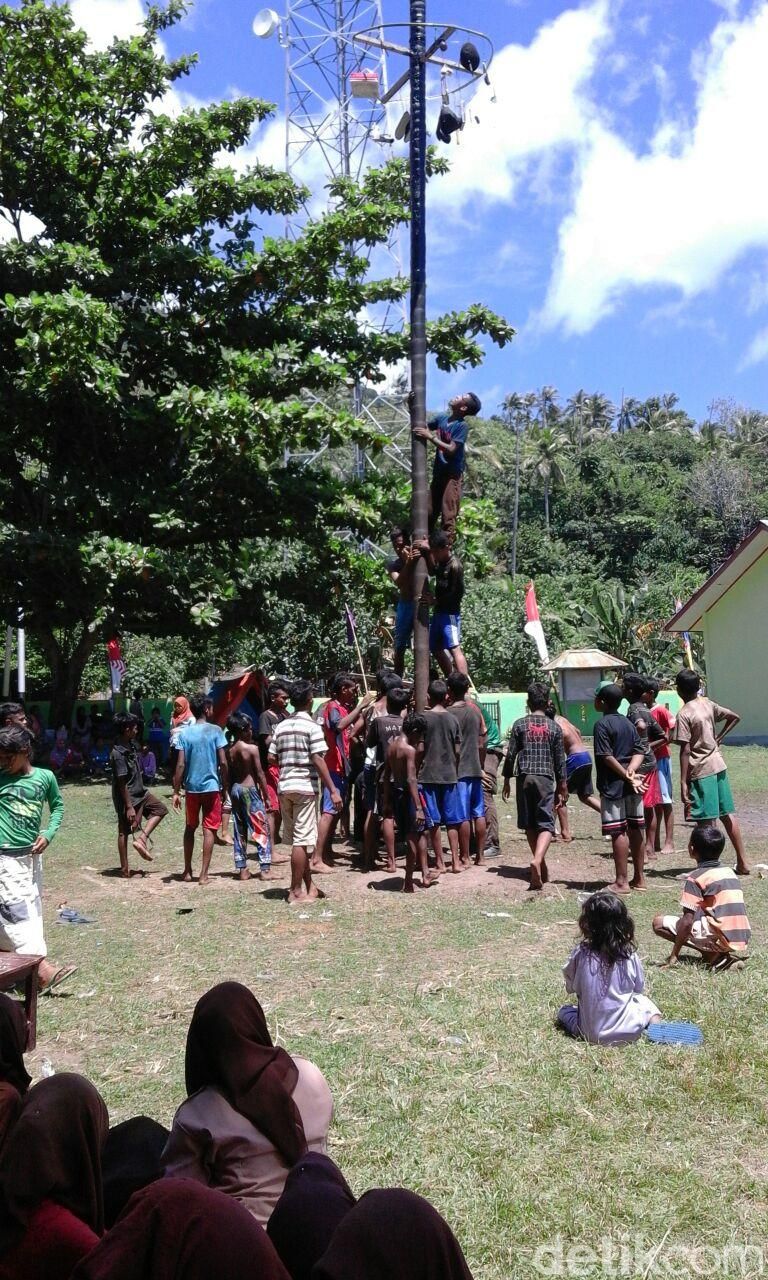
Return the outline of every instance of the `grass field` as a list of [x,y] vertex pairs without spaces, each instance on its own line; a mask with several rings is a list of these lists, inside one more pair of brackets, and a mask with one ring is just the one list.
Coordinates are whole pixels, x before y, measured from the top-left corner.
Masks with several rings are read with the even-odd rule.
[[[744,883],[755,940],[745,972],[712,977],[693,962],[670,972],[657,967],[669,949],[653,937],[649,920],[659,910],[674,911],[686,865],[687,828],[678,826],[679,853],[659,863],[648,893],[632,897],[649,993],[669,1018],[692,1018],[701,1023],[706,1043],[698,1052],[659,1049],[647,1044],[602,1051],[565,1040],[551,1026],[563,997],[561,969],[574,939],[579,890],[613,878],[593,814],[572,811],[577,841],[555,850],[552,884],[542,896],[526,893],[523,879],[503,871],[526,865],[524,845],[501,805],[504,863],[462,876],[410,897],[389,890],[386,877],[355,874],[347,868],[325,878],[328,899],[303,911],[281,901],[287,868],[280,865],[275,886],[232,881],[229,850],[217,850],[207,890],[172,879],[181,866],[181,820],[172,815],[159,830],[152,874],[127,882],[105,873],[116,867],[115,828],[109,791],[103,784],[66,787],[63,831],[46,858],[47,945],[53,958],[79,963],[79,973],[60,993],[41,1002],[38,1050],[30,1059],[35,1074],[44,1056],[57,1068],[84,1071],[104,1094],[113,1122],[143,1112],[168,1124],[182,1096],[185,1033],[194,1002],[210,985],[227,977],[243,981],[258,995],[276,1039],[323,1069],[336,1099],[330,1150],[358,1194],[371,1186],[405,1185],[428,1196],[455,1228],[476,1280],[548,1275],[763,1275],[757,1251],[743,1259],[726,1246],[766,1247],[762,1268],[768,1270],[768,969],[762,943],[768,929],[768,882],[754,875]],[[758,748],[728,750],[730,774],[752,862],[768,861],[766,753]],[[95,916],[87,928],[55,924],[56,907],[63,901]]]

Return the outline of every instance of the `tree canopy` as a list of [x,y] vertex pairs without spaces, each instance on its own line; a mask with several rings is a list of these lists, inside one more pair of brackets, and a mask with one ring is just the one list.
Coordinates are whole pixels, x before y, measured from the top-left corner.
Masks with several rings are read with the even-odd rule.
[[[359,186],[342,179],[330,186],[331,208],[293,241],[263,231],[276,217],[298,210],[307,196],[286,174],[257,163],[244,168],[235,155],[273,108],[249,97],[172,114],[167,92],[194,64],[193,56],[167,61],[157,38],[185,12],[183,0],[150,9],[142,33],[97,52],[74,25],[68,5],[24,0],[18,8],[0,7],[0,216],[7,235],[0,247],[0,408],[5,426],[0,441],[0,580],[8,609],[20,605],[50,664],[54,685],[65,701],[75,695],[87,655],[109,626],[158,635],[254,622],[265,604],[263,564],[275,541],[300,539],[313,548],[327,544],[346,494],[333,471],[286,467],[285,456],[356,439],[374,451],[384,443],[369,426],[332,405],[334,394],[363,378],[373,382],[407,350],[407,333],[382,333],[359,320],[366,308],[403,294],[404,281],[371,279],[367,248],[385,240],[408,213],[408,170],[400,160],[368,172]],[[482,333],[503,345],[514,331],[478,303],[430,323],[429,344],[440,367],[479,363]]]

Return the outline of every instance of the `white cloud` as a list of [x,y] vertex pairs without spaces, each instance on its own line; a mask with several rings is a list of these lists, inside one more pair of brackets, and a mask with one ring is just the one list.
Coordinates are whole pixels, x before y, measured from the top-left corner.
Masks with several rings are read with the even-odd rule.
[[143,20],[145,12],[141,0],[73,0],[71,7],[73,19],[76,25],[86,31],[92,44],[98,49],[106,49],[114,38],[126,38],[135,35]]
[[[461,195],[471,193],[474,199],[510,200],[528,159],[561,146],[577,144],[594,109],[582,92],[595,68],[601,45],[610,35],[607,0],[596,0],[588,7],[568,9],[551,22],[541,27],[530,46],[508,44],[495,56],[490,71],[492,87],[481,86],[472,103],[459,144],[449,147],[450,176],[430,184],[430,201],[459,208]],[[480,123],[475,125],[473,116],[478,115]]]
[[721,21],[715,29],[699,76],[694,123],[687,131],[665,125],[657,132],[647,153],[639,155],[596,120],[590,124],[580,154],[574,209],[560,226],[558,254],[543,317],[546,326],[562,325],[567,331],[583,334],[614,309],[621,295],[631,288],[673,287],[689,298],[714,286],[725,270],[750,248],[768,245],[768,173],[761,159],[757,133],[768,112],[768,3],[763,2],[744,22]]
[[740,372],[754,365],[762,362],[768,359],[768,326],[757,333],[750,344],[740,362],[738,368]]

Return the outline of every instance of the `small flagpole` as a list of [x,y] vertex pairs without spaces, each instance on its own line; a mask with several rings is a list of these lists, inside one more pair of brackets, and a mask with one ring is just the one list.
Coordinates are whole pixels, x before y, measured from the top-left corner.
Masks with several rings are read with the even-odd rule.
[[354,619],[349,606],[345,604],[346,619],[351,632],[364,684],[366,695],[369,691],[369,688],[364,668],[362,656],[357,636],[356,627]]
[[6,628],[5,651],[5,658],[3,682],[3,697],[7,699],[10,693],[10,684],[13,638],[13,628],[9,626]]

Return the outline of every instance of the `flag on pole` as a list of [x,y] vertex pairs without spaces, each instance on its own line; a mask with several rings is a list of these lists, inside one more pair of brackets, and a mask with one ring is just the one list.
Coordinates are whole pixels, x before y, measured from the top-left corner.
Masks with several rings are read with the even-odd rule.
[[[692,653],[690,635],[687,631],[681,634],[681,641],[685,656],[687,665],[692,671],[694,668]],[[682,610],[683,606],[681,601],[678,597],[675,602],[675,611],[678,612]]]
[[119,638],[115,635],[108,641],[106,646],[110,669],[111,687],[113,693],[119,693],[122,680],[126,673],[126,666],[122,656]]
[[539,613],[534,584],[531,580],[526,587],[525,603],[526,621],[524,631],[535,643],[541,662],[545,663],[549,661],[548,650]]

